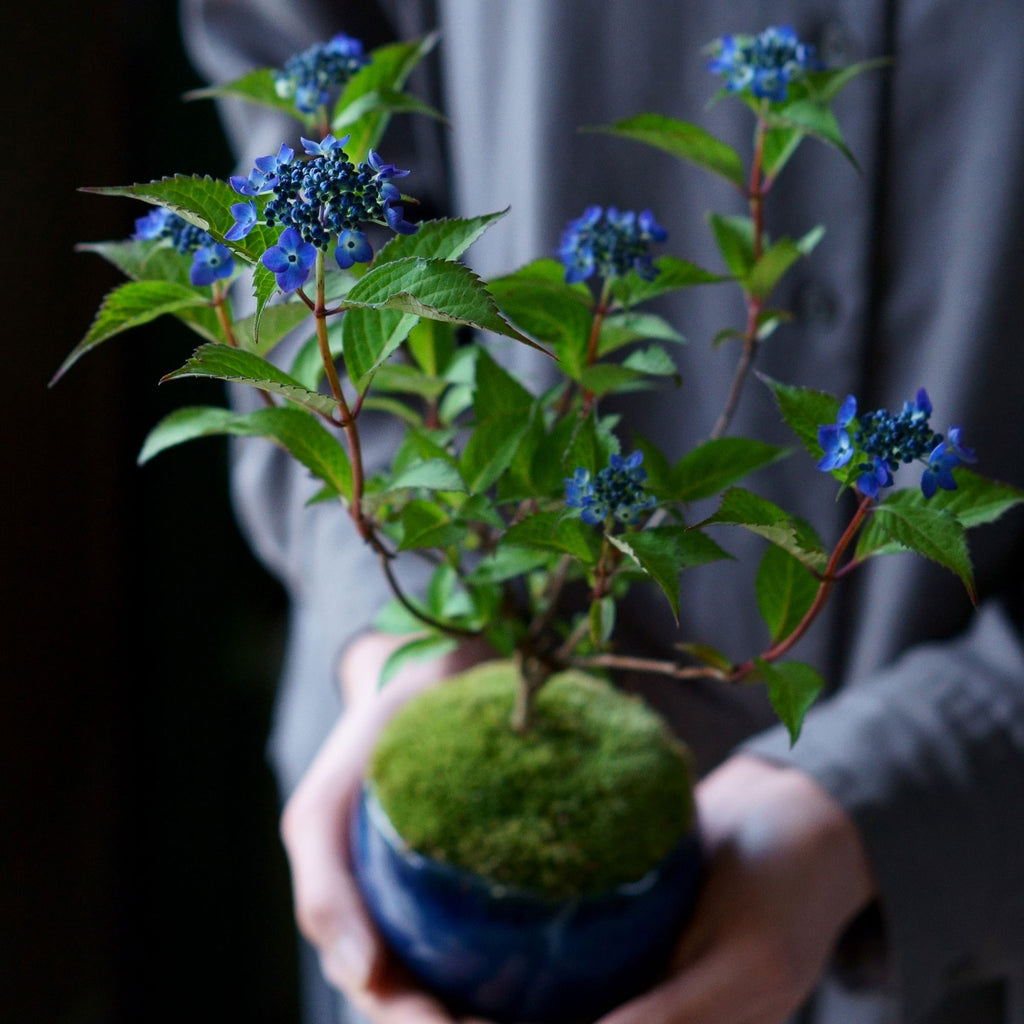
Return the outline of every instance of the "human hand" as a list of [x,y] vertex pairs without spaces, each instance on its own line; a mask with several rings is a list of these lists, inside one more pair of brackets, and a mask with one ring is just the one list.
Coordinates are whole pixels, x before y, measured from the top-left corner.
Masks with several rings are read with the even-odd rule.
[[347,707],[285,807],[281,821],[281,833],[291,871],[295,911],[299,929],[318,951],[323,973],[365,1015],[380,1024],[451,1024],[451,1018],[439,1002],[419,988],[384,946],[365,909],[350,870],[347,835],[351,813],[358,799],[363,772],[383,724],[413,695],[492,654],[482,643],[473,640],[446,657],[407,665],[382,689],[376,688],[381,669],[390,652],[402,642],[401,638],[370,632],[351,642],[339,665],[339,679]]
[[676,949],[668,980],[602,1018],[600,1024],[781,1024],[801,1005],[819,977],[845,927],[875,896],[875,881],[856,828],[841,807],[814,780],[798,771],[747,755],[735,755],[698,785],[696,799],[708,870],[693,918]]

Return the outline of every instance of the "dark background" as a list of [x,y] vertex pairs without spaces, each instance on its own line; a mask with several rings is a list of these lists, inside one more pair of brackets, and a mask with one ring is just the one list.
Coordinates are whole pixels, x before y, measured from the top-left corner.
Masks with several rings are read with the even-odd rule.
[[181,1021],[297,1021],[295,950],[286,867],[277,832],[278,802],[263,753],[285,614],[281,591],[249,553],[228,507],[223,441],[198,441],[137,468],[134,458],[148,429],[174,404],[224,401],[215,383],[156,382],[190,354],[194,340],[168,320],[117,337],[83,359],[51,390],[46,382],[87,329],[102,295],[121,278],[97,256],[73,252],[75,242],[124,238],[146,208],[130,200],[81,194],[78,186],[126,184],[181,171],[226,176],[232,169],[211,104],[181,102],[181,93],[202,83],[181,52],[174,2],[59,1],[5,20],[3,111],[3,435],[5,480],[0,500],[3,597],[3,702],[0,717],[0,1023],[75,1024]]

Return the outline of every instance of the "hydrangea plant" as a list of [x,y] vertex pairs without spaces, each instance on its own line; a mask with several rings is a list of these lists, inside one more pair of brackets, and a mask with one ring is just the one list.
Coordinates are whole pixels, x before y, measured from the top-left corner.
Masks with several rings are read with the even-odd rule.
[[[192,95],[234,97],[294,116],[301,152],[291,139],[230,180],[181,174],[144,184],[91,190],[152,205],[127,240],[86,245],[128,278],[106,296],[91,327],[54,376],[60,379],[82,355],[116,335],[163,315],[175,317],[201,344],[166,380],[198,376],[258,390],[264,406],[246,414],[220,404],[180,408],[155,426],[142,447],[140,463],[184,441],[215,435],[259,436],[284,448],[323,485],[316,500],[341,502],[357,537],[371,547],[395,596],[381,623],[412,635],[385,666],[385,679],[409,658],[438,655],[468,636],[482,636],[519,666],[521,685],[514,726],[528,729],[534,695],[555,670],[572,667],[603,671],[624,665],[615,645],[615,608],[637,584],[654,584],[677,614],[681,573],[729,555],[706,528],[722,524],[754,532],[767,542],[761,570],[775,581],[757,597],[771,641],[739,663],[694,638],[681,638],[679,662],[629,657],[630,669],[731,683],[761,679],[794,741],[823,681],[815,668],[789,658],[841,579],[872,558],[912,550],[955,573],[974,597],[966,530],[998,518],[1024,495],[969,468],[976,460],[960,423],[936,433],[926,385],[896,413],[881,409],[859,413],[857,401],[766,379],[780,412],[806,450],[807,473],[826,472],[858,498],[839,538],[826,544],[802,521],[740,484],[749,475],[791,453],[757,439],[729,435],[734,413],[760,349],[788,317],[770,299],[792,264],[810,256],[824,229],[770,240],[763,219],[771,187],[804,140],[819,140],[850,156],[831,106],[843,86],[881,61],[827,69],[787,26],[755,35],[726,36],[708,47],[708,70],[722,80],[719,97],[745,104],[753,123],[751,152],[742,154],[698,125],[647,112],[596,130],[671,153],[730,183],[746,199],[747,215],[708,217],[727,272],[719,275],[664,251],[670,235],[653,213],[590,205],[566,225],[558,250],[486,283],[463,260],[471,245],[507,211],[416,222],[399,183],[412,173],[386,162],[385,128],[394,112],[442,117],[403,89],[409,74],[436,42],[430,37],[364,52],[360,42],[341,34],[274,67]],[[658,315],[635,312],[672,291],[711,283],[741,290],[747,322],[716,337],[738,341],[734,379],[707,440],[674,463],[652,446],[626,453],[602,401],[677,376],[665,340],[678,336]],[[488,335],[510,338],[553,361],[562,383],[537,395],[489,354]],[[398,416],[405,433],[389,467],[367,467],[362,458],[363,412],[371,408]],[[406,593],[394,565],[421,555],[434,566],[426,593]],[[297,330],[309,337],[287,367],[274,360],[277,343]],[[717,499],[717,510],[697,523],[688,520],[693,502]]]

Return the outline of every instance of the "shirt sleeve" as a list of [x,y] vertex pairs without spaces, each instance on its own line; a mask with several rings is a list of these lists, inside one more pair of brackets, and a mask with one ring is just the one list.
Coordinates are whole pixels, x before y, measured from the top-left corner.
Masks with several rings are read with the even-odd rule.
[[916,647],[884,671],[852,683],[808,714],[801,736],[791,748],[786,730],[777,727],[752,739],[743,749],[810,774],[841,804],[859,828],[878,881],[890,968],[909,1022],[920,1021],[943,991],[1004,972],[1024,959],[1024,655],[1018,632],[995,601],[980,609],[970,630],[959,639]]

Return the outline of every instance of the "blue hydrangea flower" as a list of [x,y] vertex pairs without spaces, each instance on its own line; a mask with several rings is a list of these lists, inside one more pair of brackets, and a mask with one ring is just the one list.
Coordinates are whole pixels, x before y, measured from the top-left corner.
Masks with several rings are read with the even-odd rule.
[[209,233],[167,209],[159,207],[144,216],[136,220],[133,239],[151,241],[166,240],[182,255],[193,253],[193,261],[189,273],[191,284],[199,286],[208,286],[218,279],[230,277],[234,269],[234,263],[230,250],[225,246],[216,242]]
[[197,249],[194,253],[192,266],[190,270],[190,280],[193,285],[206,286],[213,284],[216,280],[230,277],[234,268],[231,252],[225,245],[214,243]]
[[707,69],[725,78],[725,88],[731,92],[739,92],[749,89],[753,96],[779,102],[786,100],[790,83],[798,80],[808,72],[821,66],[816,59],[813,46],[800,41],[791,26],[771,26],[758,35],[726,35],[711,45],[713,56]]
[[304,241],[300,233],[293,227],[288,227],[282,233],[277,244],[266,251],[261,258],[262,264],[275,274],[278,287],[286,294],[296,290],[305,282],[314,266],[317,249],[312,243]]
[[570,222],[564,231],[556,254],[565,267],[565,280],[570,283],[584,281],[595,273],[604,280],[636,271],[643,279],[652,280],[658,271],[653,265],[649,251],[651,243],[665,241],[668,233],[658,224],[650,210],[644,210],[639,215],[633,211],[620,211],[615,207],[604,208],[594,205],[586,208],[580,217]]
[[232,204],[230,211],[236,223],[226,232],[224,237],[230,241],[238,241],[247,236],[258,221],[258,214],[255,201],[251,199],[246,203]]
[[818,440],[825,454],[817,465],[818,470],[829,471],[841,468],[852,459],[854,452],[853,444],[847,428],[856,416],[857,401],[853,395],[848,395],[838,412],[837,420],[834,424],[818,426]]
[[[419,226],[406,220],[400,190],[391,182],[410,173],[385,162],[372,150],[365,161],[355,165],[348,158],[343,148],[349,137],[336,138],[329,134],[319,141],[302,138],[305,156],[296,158],[293,150],[283,145],[275,156],[260,157],[248,177],[236,176],[229,179],[235,191],[249,200],[230,207],[235,222],[224,237],[235,242],[246,236],[261,219],[255,196],[269,196],[262,208],[262,220],[269,226],[295,230],[303,241],[325,252],[332,249],[339,267],[346,270],[356,262],[370,262],[374,254],[363,226],[369,223],[381,224],[400,234],[413,234]],[[277,279],[290,282],[289,292],[304,283],[305,277],[295,285],[300,274],[294,268]],[[293,254],[299,250],[293,245],[286,250]],[[272,259],[280,263],[281,255],[278,251]]]
[[329,104],[333,93],[345,85],[355,72],[369,62],[360,40],[340,33],[325,43],[317,43],[287,60],[283,68],[274,72],[275,91],[280,98],[293,99],[298,110],[303,113],[313,113]]
[[927,465],[922,474],[920,486],[925,498],[931,498],[939,488],[949,491],[957,489],[957,485],[953,475],[952,470],[960,463],[960,459],[949,447],[945,441],[941,441],[933,450],[929,457]]
[[625,459],[615,453],[610,457],[609,466],[603,469],[592,479],[590,473],[582,467],[575,469],[573,477],[565,479],[566,493],[565,503],[568,507],[580,509],[581,519],[591,525],[601,525],[611,517],[625,525],[634,525],[645,511],[655,506],[656,499],[642,490],[648,476],[642,467],[643,453],[637,450]]
[[342,270],[347,269],[355,263],[366,263],[373,259],[373,251],[365,233],[355,230],[347,229],[339,235],[338,244],[335,251],[335,258],[338,265]]
[[839,469],[848,464],[858,453],[865,459],[856,465],[856,488],[862,495],[875,499],[882,488],[893,486],[895,473],[901,465],[916,462],[925,464],[920,484],[924,497],[930,498],[940,489],[950,490],[957,489],[953,471],[958,464],[977,461],[974,451],[963,443],[961,426],[950,427],[947,439],[932,429],[929,423],[933,408],[926,390],[921,387],[913,400],[905,402],[899,412],[895,414],[880,408],[861,416],[855,430],[850,429],[856,414],[857,403],[854,396],[848,396],[839,411],[836,423],[818,427],[818,439],[824,454],[817,467],[824,471]]

